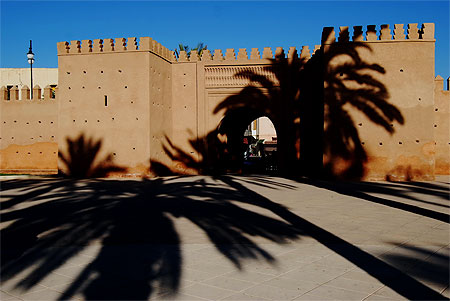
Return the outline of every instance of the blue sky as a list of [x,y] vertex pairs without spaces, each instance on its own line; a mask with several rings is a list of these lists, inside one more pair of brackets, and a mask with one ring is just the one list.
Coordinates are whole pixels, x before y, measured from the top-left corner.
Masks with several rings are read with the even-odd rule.
[[128,2],[120,1],[8,1],[0,0],[1,11],[0,67],[29,67],[25,56],[29,46],[29,40],[33,39],[33,50],[36,59],[34,67],[57,67],[56,42],[63,41],[89,39],[150,36],[168,48],[173,50],[179,43],[194,46],[200,41],[206,43],[209,49],[243,48],[284,47],[310,45],[310,49],[320,42],[322,28],[326,26],[336,26],[375,25],[390,24],[392,29],[396,23],[416,23],[434,22],[436,26],[436,73],[446,78],[450,75],[449,56],[450,33],[449,14],[450,14],[449,1],[318,1],[314,2],[306,1],[271,2],[267,1],[233,2],[210,1],[182,2],[169,1],[165,2],[147,1]]

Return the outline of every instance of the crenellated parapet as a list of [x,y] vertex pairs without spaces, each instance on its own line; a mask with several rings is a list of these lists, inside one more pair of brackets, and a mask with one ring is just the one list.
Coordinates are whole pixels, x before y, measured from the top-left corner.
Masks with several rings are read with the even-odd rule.
[[191,51],[190,56],[184,51],[181,51],[177,60],[178,63],[189,62],[196,62],[200,61],[210,64],[218,63],[225,64],[232,62],[237,64],[248,63],[261,63],[265,64],[270,63],[270,60],[277,59],[287,59],[291,60],[296,59],[300,59],[309,60],[321,46],[320,45],[315,45],[312,54],[309,46],[302,46],[299,52],[295,47],[290,47],[286,50],[281,47],[276,47],[274,52],[271,47],[264,47],[261,53],[259,48],[253,48],[249,50],[242,48],[237,49],[227,48],[224,53],[221,49],[217,49],[211,52],[210,50],[204,50],[200,56],[196,51]]
[[383,24],[378,27],[375,25],[367,25],[364,31],[363,26],[353,26],[351,35],[349,26],[340,26],[337,31],[338,33],[336,41],[336,31],[334,27],[324,27],[322,34],[322,44],[328,44],[336,42],[387,42],[412,41],[434,41],[434,33],[435,27],[434,23],[424,23],[419,27],[417,23],[410,23],[405,26],[402,24],[394,24],[392,29],[389,24]]
[[58,55],[86,54],[101,53],[108,53],[131,52],[142,51],[140,52],[148,51],[152,52],[170,61],[175,60],[174,52],[163,46],[161,44],[149,37],[142,37],[138,39],[135,37],[131,37],[127,38],[105,39],[83,40],[75,40],[68,42],[57,42],[57,49]]
[[33,97],[31,100],[31,93],[30,89],[26,84],[19,89],[15,86],[9,90],[3,85],[0,89],[0,101],[6,103],[13,103],[22,102],[31,103],[35,103],[39,102],[39,103],[51,101],[54,102],[56,98],[56,92],[57,88],[53,88],[48,85],[43,89],[38,85],[33,86]]
[[450,77],[448,77],[446,81],[447,83],[447,89],[445,89],[444,84],[444,79],[439,75],[437,76],[436,76],[434,81],[435,85],[435,91],[445,91],[449,92],[450,90]]
[[321,45],[315,45],[313,52],[311,54],[309,46],[303,46],[298,53],[295,46],[285,50],[281,47],[276,47],[274,52],[271,47],[264,47],[263,49],[253,48],[250,51],[244,48],[234,49],[230,48],[223,51],[219,49],[212,51],[206,49],[200,54],[194,50],[188,54],[184,51],[180,51],[178,57],[175,56],[175,52],[170,50],[151,38],[147,37],[136,38],[132,37],[129,38],[103,39],[85,40],[75,40],[68,42],[57,42],[58,56],[67,55],[84,54],[107,53],[140,52],[148,51],[152,52],[172,62],[197,62],[201,61],[214,63],[219,62],[225,63],[232,62],[255,62],[281,58],[296,59],[294,58],[309,59]]

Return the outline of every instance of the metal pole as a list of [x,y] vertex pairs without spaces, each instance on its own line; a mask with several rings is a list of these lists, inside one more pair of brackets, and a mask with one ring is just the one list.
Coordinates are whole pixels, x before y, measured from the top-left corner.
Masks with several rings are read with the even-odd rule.
[[[31,91],[30,95],[31,95],[30,99],[33,100],[33,81],[32,70],[33,58],[30,62],[30,68],[31,80],[31,84],[30,91]],[[32,40],[30,40],[30,51],[32,51]]]

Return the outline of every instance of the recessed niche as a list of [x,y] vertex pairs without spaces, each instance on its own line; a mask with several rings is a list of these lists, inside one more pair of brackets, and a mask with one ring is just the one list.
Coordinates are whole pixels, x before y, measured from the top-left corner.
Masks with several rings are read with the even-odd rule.
[[89,122],[87,121],[89,120],[85,120],[85,123]]
[[84,69],[83,73],[86,74],[87,73]]
[[359,123],[358,126],[362,126],[362,123]]
[[100,121],[101,120],[97,120],[98,124]]
[[85,89],[85,86],[82,86],[82,89]]
[[16,119],[15,121],[14,119],[14,123],[17,123]]
[[113,116],[112,118],[113,122],[115,120]]
[[382,146],[384,144],[381,142],[379,142],[379,145]]
[[50,124],[53,124],[53,121],[51,121]]
[[421,142],[419,140],[415,140],[416,144],[417,143]]
[[71,88],[72,87],[68,87],[69,91]]
[[123,87],[126,89],[127,87],[128,86]]
[[400,72],[403,72],[403,69],[400,69]]
[[438,108],[435,108],[436,113],[438,110]]
[[29,152],[26,154],[30,155],[32,153]]
[[118,72],[121,73],[123,71],[119,69]]
[[40,152],[41,155],[43,152]]
[[133,147],[133,151],[134,150],[137,148]]
[[114,156],[116,156],[116,153],[113,153]]
[[67,72],[65,73],[70,74],[70,72]]
[[14,137],[11,137],[11,139],[14,139]]
[[417,100],[421,101],[421,98],[420,98]]
[[437,126],[435,123],[434,127],[436,128]]
[[75,122],[75,120],[72,121]]
[[365,145],[365,142],[361,142],[362,145]]
[[26,122],[27,126],[29,123],[30,122]]
[[38,122],[39,123],[41,123],[40,119]]
[[100,85],[99,87],[98,85],[98,89],[101,89]]
[[16,154],[19,154],[19,151],[16,151]]
[[103,70],[101,70],[100,73],[103,73]]
[[398,141],[398,144],[402,144],[401,140],[399,143]]
[[69,102],[72,102],[72,100],[69,100]]
[[54,138],[56,136],[51,136],[51,138]]
[[135,119],[138,120],[138,118]]

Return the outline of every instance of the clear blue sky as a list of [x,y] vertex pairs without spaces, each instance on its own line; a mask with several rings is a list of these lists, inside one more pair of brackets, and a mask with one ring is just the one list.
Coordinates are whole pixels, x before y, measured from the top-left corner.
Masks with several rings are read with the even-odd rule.
[[450,33],[449,14],[450,14],[449,1],[319,1],[315,2],[303,1],[276,2],[256,1],[244,2],[238,1],[230,2],[208,1],[186,2],[164,2],[142,1],[133,2],[117,1],[29,1],[1,1],[1,40],[0,67],[28,67],[26,56],[31,38],[36,59],[34,67],[57,67],[56,42],[63,41],[104,38],[133,37],[150,36],[168,48],[173,50],[179,43],[194,46],[201,41],[208,45],[209,49],[243,48],[284,47],[309,45],[311,48],[320,42],[322,27],[327,26],[336,26],[375,25],[390,24],[392,29],[395,23],[423,23],[432,22],[436,23],[436,73],[446,78],[450,75],[449,56]]

